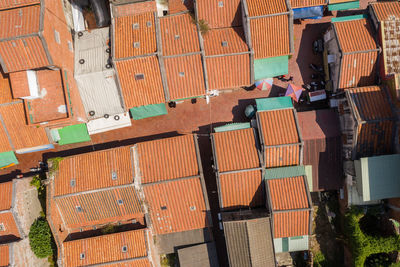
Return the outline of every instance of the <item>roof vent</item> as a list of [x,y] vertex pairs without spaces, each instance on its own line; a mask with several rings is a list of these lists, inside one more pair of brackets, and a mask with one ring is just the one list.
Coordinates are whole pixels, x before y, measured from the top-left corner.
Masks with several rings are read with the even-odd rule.
[[109,118],[109,114],[104,114],[104,118],[107,119]]
[[180,39],[180,35],[176,35],[174,36],[175,40],[176,40]]
[[132,221],[132,224],[136,224],[137,222],[136,218],[135,220],[134,218]]
[[3,223],[0,223],[0,231],[5,231],[5,227]]
[[134,42],[134,45],[133,43],[134,48],[139,48],[140,46],[140,42]]
[[95,111],[91,110],[93,111],[89,111],[89,114],[90,116],[94,116],[95,115]]
[[119,115],[115,115],[114,118],[114,120],[118,121],[120,118],[120,116]]
[[168,208],[165,206],[161,206],[161,210],[166,210]]
[[80,59],[79,62],[80,64],[84,64],[85,62],[85,60],[84,59]]
[[193,211],[197,210],[196,209],[196,206],[190,206],[190,210]]
[[127,246],[125,245],[123,246],[122,247],[122,252],[125,253],[127,252]]
[[134,30],[139,29],[139,23],[134,23],[132,26],[132,27]]
[[135,80],[144,80],[144,74],[135,74]]
[[80,253],[80,260],[86,259],[85,258],[85,253]]
[[151,27],[152,25],[151,21],[147,21],[146,24],[147,27]]
[[78,212],[82,212],[83,211],[81,207],[82,206],[76,206],[77,213]]
[[122,205],[123,204],[123,200],[122,199],[118,199],[118,201],[117,201],[119,205]]
[[179,72],[179,76],[182,77],[186,76],[185,75],[185,73],[183,72]]
[[218,7],[224,7],[223,1],[219,1],[218,3]]
[[[117,174],[114,170],[112,173],[112,180],[116,180],[117,178]],[[106,115],[108,115],[107,113]]]
[[228,42],[226,41],[222,41],[221,45],[224,47],[227,47],[228,46]]
[[70,186],[73,187],[77,184],[76,183],[75,179],[71,179],[70,182]]

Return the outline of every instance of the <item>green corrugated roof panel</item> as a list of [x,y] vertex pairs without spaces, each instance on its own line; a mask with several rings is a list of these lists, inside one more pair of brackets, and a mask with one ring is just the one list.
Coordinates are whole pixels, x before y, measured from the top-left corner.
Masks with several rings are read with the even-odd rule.
[[289,57],[287,56],[278,56],[280,57],[275,57],[259,59],[254,60],[254,70],[255,80],[263,79],[267,78],[271,78],[282,75],[288,74],[288,63]]
[[15,165],[19,163],[13,151],[10,151],[6,152],[0,153],[0,169],[8,167]]
[[244,122],[246,123],[232,123],[217,127],[214,128],[214,131],[217,132],[223,132],[237,130],[246,129],[251,127],[249,122]]
[[329,4],[328,6],[328,10],[331,11],[347,10],[350,9],[357,9],[361,6],[360,5],[359,1],[353,1],[351,2],[340,3],[334,4]]
[[257,111],[265,111],[281,109],[289,108],[293,108],[291,97],[287,96],[283,96],[285,97],[275,97],[267,98],[255,99],[257,108]]
[[394,155],[389,155],[364,158],[355,161],[356,169],[357,182],[362,181],[362,195],[364,201],[378,200],[390,198],[400,197],[400,154],[396,154]]
[[138,120],[146,118],[169,114],[164,103],[161,104],[155,104],[136,107],[130,109],[130,112],[134,120]]
[[292,166],[288,167],[284,167],[278,168],[266,169],[265,172],[264,179],[266,180],[273,179],[277,179],[291,177],[302,176],[306,175],[305,167],[303,166]]
[[332,22],[340,22],[353,20],[357,20],[361,19],[368,18],[367,14],[362,14],[358,15],[348,16],[340,17],[336,17],[331,19]]
[[67,126],[63,128],[58,130],[59,134],[60,140],[58,141],[59,145],[63,145],[77,143],[90,141],[91,139],[89,134],[87,128],[86,124],[77,124],[75,125]]

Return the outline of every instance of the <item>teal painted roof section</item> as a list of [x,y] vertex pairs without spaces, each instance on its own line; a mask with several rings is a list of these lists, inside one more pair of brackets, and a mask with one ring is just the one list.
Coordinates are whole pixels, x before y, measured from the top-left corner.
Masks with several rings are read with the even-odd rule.
[[254,60],[254,70],[255,80],[258,80],[267,78],[271,78],[282,75],[288,74],[289,70],[288,69],[288,64],[289,58],[286,54],[286,56],[273,57],[269,58],[258,59]]
[[347,10],[350,9],[356,9],[360,8],[360,4],[359,1],[351,1],[353,2],[349,2],[333,4],[328,5],[328,10],[331,11]]
[[280,109],[293,108],[292,100],[290,96],[285,96],[283,97],[275,97],[267,98],[255,99],[257,108],[257,111],[267,111]]
[[161,104],[154,104],[131,108],[130,111],[131,115],[134,120],[138,120],[146,118],[169,114],[164,103]]
[[90,136],[88,132],[86,124],[77,124],[75,125],[67,126],[63,128],[58,130],[59,134],[60,140],[58,141],[59,145],[63,145],[77,143],[86,142],[91,140]]
[[246,122],[244,123],[232,123],[217,127],[214,128],[214,130],[217,134],[217,132],[222,132],[238,130],[250,128],[250,122]]
[[6,152],[0,153],[0,168],[4,168],[9,167],[15,165],[16,165],[19,163],[13,151],[10,151]]
[[390,198],[400,197],[400,154],[396,154],[394,155],[389,155],[363,158],[355,161],[356,176],[357,182],[362,182],[362,196],[364,201],[378,200]]
[[362,14],[360,15],[347,16],[341,17],[336,17],[331,19],[332,22],[341,22],[345,21],[356,20],[368,18],[367,14]]
[[265,180],[276,179],[284,178],[301,176],[305,176],[306,174],[305,167],[303,166],[289,166],[291,167],[286,167],[267,169],[265,171],[264,178]]

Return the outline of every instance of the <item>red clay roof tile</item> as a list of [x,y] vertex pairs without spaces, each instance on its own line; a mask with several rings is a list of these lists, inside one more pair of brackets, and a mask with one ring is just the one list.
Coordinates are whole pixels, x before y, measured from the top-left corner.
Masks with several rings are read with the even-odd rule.
[[112,8],[113,16],[116,17],[130,16],[151,12],[157,12],[157,10],[156,1],[142,1],[138,2],[136,1],[131,2],[133,3],[118,5],[113,5]]
[[380,2],[370,3],[377,17],[378,21],[381,21],[388,20],[391,16],[399,18],[400,16],[400,2],[396,1],[391,1],[393,2]]
[[351,52],[366,51],[378,48],[374,39],[373,31],[371,26],[367,19],[360,19],[358,20],[353,20],[333,23],[335,28],[342,52],[346,53]]
[[40,3],[40,0],[0,0],[0,10],[2,9],[6,9],[19,7],[27,5],[37,4]]
[[198,19],[203,20],[207,22],[210,28],[222,28],[227,27],[238,26],[242,25],[241,10],[241,0],[203,0],[201,1],[197,1],[197,5]]
[[190,11],[194,9],[194,4],[193,0],[183,0],[185,1],[179,0],[169,0],[168,3],[168,13],[170,14],[174,14],[186,11]]
[[380,155],[389,154],[393,153],[393,145],[392,138],[394,130],[395,125],[394,121],[387,120],[376,123],[364,123],[358,126],[356,130],[357,135],[356,154],[356,158],[363,157],[367,157]]
[[264,153],[264,161],[265,159],[264,167],[267,168],[279,167],[299,165],[300,163],[300,145],[299,145],[293,144],[295,145],[288,145],[277,147],[266,147]]
[[8,244],[3,244],[5,245],[0,245],[0,266],[9,266],[10,262],[10,249]]
[[13,213],[10,211],[8,212],[0,213],[0,226],[1,224],[4,228],[4,230],[2,231],[0,231],[0,240],[1,238],[1,237],[5,237],[14,239],[14,238],[18,239],[20,236],[20,234],[18,228],[14,219]]
[[287,12],[288,10],[285,0],[246,0],[247,2],[248,8],[248,12],[250,17],[267,15],[271,14],[275,14]]
[[291,8],[298,8],[309,7],[325,5],[326,4],[326,0],[290,0]]
[[204,41],[204,50],[206,56],[213,55],[218,55],[238,53],[250,51],[247,45],[242,27],[228,27],[230,28],[216,29],[211,30],[203,37]]
[[22,36],[39,32],[40,12],[40,5],[33,5],[31,6],[23,7],[14,9],[4,10],[0,12],[0,25],[3,25],[0,30],[0,39],[4,39],[18,36]]
[[378,60],[378,51],[372,51],[372,52],[343,55],[341,64],[341,68],[340,73],[341,73],[340,80],[338,88],[344,89],[349,88],[355,87],[366,86],[375,84],[375,80],[376,76]]
[[303,176],[294,177],[268,180],[269,194],[271,201],[273,211],[278,211],[296,209],[308,208],[309,204],[307,198],[306,188],[305,181]]
[[14,72],[9,74],[10,83],[11,83],[12,94],[14,98],[18,98],[30,96],[27,73],[26,71],[20,71],[18,72]]
[[13,182],[3,182],[5,183],[0,183],[0,193],[1,191],[0,198],[0,211],[4,210],[8,210],[11,209],[12,205],[13,186]]
[[293,237],[298,236],[309,235],[309,222],[310,216],[309,211],[292,211],[288,212],[275,213],[273,216],[274,224],[274,238]]

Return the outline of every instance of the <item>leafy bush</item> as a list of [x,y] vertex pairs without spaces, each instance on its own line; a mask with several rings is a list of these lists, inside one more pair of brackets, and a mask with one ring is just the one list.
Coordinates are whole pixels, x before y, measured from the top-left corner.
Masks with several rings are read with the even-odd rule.
[[41,184],[41,180],[39,175],[35,175],[34,177],[33,175],[32,181],[31,179],[30,185],[34,186],[38,191],[40,189],[42,185]]
[[104,235],[105,234],[110,234],[115,233],[116,229],[114,225],[110,224],[106,225],[103,229],[102,227],[101,231]]
[[55,246],[49,225],[45,217],[40,217],[35,220],[31,226],[29,234],[29,240],[30,246],[35,255],[39,258],[46,258],[53,255],[53,249]]
[[56,158],[52,158],[48,160],[48,164],[52,166],[50,167],[49,171],[49,175],[51,176],[55,174],[55,173],[59,168],[59,163],[64,159],[61,157],[54,157]]
[[199,26],[201,34],[204,35],[206,35],[210,29],[209,25],[208,24],[205,20],[202,19],[198,21]]

